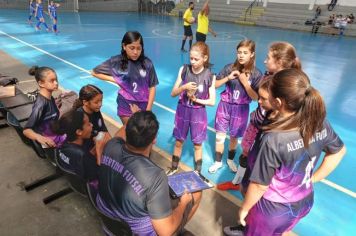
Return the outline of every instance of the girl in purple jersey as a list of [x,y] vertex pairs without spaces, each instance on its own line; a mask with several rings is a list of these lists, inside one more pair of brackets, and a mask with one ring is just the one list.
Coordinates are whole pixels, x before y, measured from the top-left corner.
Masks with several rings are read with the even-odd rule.
[[52,96],[53,92],[58,89],[58,83],[57,76],[55,72],[52,68],[47,67],[43,67],[33,66],[29,71],[29,75],[34,75],[37,82],[39,86],[39,93],[37,97],[33,106],[31,114],[24,128],[23,134],[28,138],[35,141],[39,142],[43,147],[48,148],[57,147],[61,145],[65,140],[65,136],[57,135],[52,131],[51,126],[54,121],[58,120],[60,114],[55,102],[54,98]]
[[[257,108],[250,115],[250,121],[244,133],[241,144],[242,149],[242,153],[239,158],[239,165],[238,170],[233,181],[224,182],[217,185],[218,190],[228,190],[232,189],[237,190],[245,173],[246,166],[248,153],[266,117],[266,112],[264,108],[259,103]],[[275,42],[270,45],[268,53],[266,58],[264,62],[266,67],[266,76],[261,80],[267,80],[269,76],[274,74],[279,71],[284,69],[293,68],[301,70],[302,68],[301,64],[297,56],[296,50],[290,43],[286,42]],[[243,182],[241,190],[244,195],[247,185],[246,187]],[[248,175],[247,177],[244,179],[248,179]]]
[[167,175],[173,174],[177,171],[182,150],[183,144],[187,136],[189,129],[194,146],[195,166],[195,170],[199,172],[201,171],[202,161],[202,144],[207,136],[207,116],[205,107],[206,105],[213,106],[215,103],[215,77],[209,69],[209,48],[204,42],[197,42],[192,47],[190,53],[190,65],[185,65],[180,68],[175,84],[172,90],[171,95],[174,97],[179,95],[179,99],[175,119],[173,135],[176,139],[172,159],[172,167],[167,171]]
[[[152,107],[156,91],[156,85],[158,85],[158,80],[153,63],[151,61],[144,53],[144,46],[143,39],[140,33],[136,31],[127,31],[123,37],[121,47],[121,55],[114,56],[104,62],[93,69],[92,75],[102,80],[112,82],[116,84],[120,87],[117,98],[117,113],[123,124],[125,126],[133,111],[142,110],[152,110]],[[124,137],[124,127],[119,130],[119,136]]]
[[235,62],[227,65],[223,68],[217,76],[216,86],[217,88],[225,84],[225,89],[221,94],[221,98],[216,112],[215,125],[216,132],[215,161],[209,169],[209,173],[215,173],[218,169],[222,167],[222,157],[224,150],[224,145],[227,132],[230,132],[230,143],[227,164],[234,173],[238,170],[233,160],[235,155],[238,142],[238,137],[242,137],[247,125],[249,110],[249,105],[252,100],[257,100],[258,96],[257,94],[258,84],[262,78],[262,74],[255,66],[255,43],[251,40],[242,40],[237,46],[237,58]]
[[82,87],[79,92],[79,98],[74,102],[73,107],[74,110],[83,111],[89,118],[90,124],[91,122],[93,126],[91,138],[85,140],[83,145],[94,155],[97,157],[97,164],[100,165],[100,161],[103,147],[106,142],[112,138],[104,122],[104,119],[100,111],[101,106],[102,108],[103,96],[103,91],[91,83]]
[[[246,195],[238,214],[241,224],[247,227],[225,227],[224,232],[228,235],[243,235],[247,236],[254,235],[285,235],[297,224],[299,220],[308,214],[313,204],[313,183],[325,178],[336,168],[346,151],[345,146],[326,119],[326,109],[322,98],[319,92],[311,86],[309,79],[301,70],[293,69],[286,69],[274,74],[269,83],[269,101],[277,115],[269,125],[265,126],[263,135],[257,140],[250,152],[248,160],[249,166],[252,170]],[[322,152],[326,152],[322,164],[314,171],[315,167]]]

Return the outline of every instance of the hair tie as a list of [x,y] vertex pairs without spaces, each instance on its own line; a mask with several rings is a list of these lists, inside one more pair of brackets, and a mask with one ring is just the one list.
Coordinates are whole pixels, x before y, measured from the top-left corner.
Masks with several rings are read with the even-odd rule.
[[310,85],[309,84],[305,91],[305,96],[308,96],[310,93],[312,89],[312,86]]

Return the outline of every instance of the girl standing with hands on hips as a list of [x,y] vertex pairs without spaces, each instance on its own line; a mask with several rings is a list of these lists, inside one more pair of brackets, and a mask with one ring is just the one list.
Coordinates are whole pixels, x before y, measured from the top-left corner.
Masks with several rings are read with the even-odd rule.
[[[246,195],[238,214],[241,224],[247,227],[225,227],[224,232],[228,235],[243,235],[247,236],[254,235],[281,235],[288,232],[304,217],[309,213],[313,204],[313,184],[327,177],[337,166],[343,157],[346,151],[344,144],[326,119],[326,109],[322,98],[318,91],[312,87],[306,74],[297,69],[286,69],[274,74],[269,83],[269,99],[274,111],[277,111],[277,115],[271,123],[264,127],[264,133],[255,143],[249,154],[249,164],[252,157],[254,161]],[[326,152],[321,164],[315,171],[314,169],[322,152]]]
[[175,121],[173,135],[176,139],[172,159],[172,167],[167,171],[167,175],[171,175],[177,172],[182,150],[182,146],[190,129],[191,138],[194,145],[195,169],[196,171],[201,172],[202,164],[202,143],[207,137],[207,115],[205,107],[206,105],[213,106],[215,103],[215,77],[209,69],[209,48],[204,42],[197,42],[192,47],[190,53],[190,65],[185,65],[180,68],[175,84],[172,90],[171,95],[174,97],[179,95],[179,99],[175,117]]
[[255,67],[255,43],[251,40],[242,40],[237,46],[237,57],[235,62],[227,65],[223,68],[217,76],[216,85],[217,88],[225,84],[225,89],[221,94],[221,98],[216,112],[215,123],[216,135],[215,162],[209,169],[209,173],[215,173],[218,169],[222,167],[222,158],[224,150],[224,144],[228,130],[230,135],[230,142],[227,163],[230,168],[234,173],[238,170],[233,160],[235,156],[239,137],[242,137],[247,125],[249,110],[249,105],[252,100],[257,100],[258,96],[257,92],[259,83],[262,77],[262,73]]
[[[133,111],[142,110],[152,110],[154,100],[156,91],[156,87],[158,84],[158,80],[154,66],[150,59],[145,56],[143,39],[140,33],[136,31],[127,31],[123,37],[121,45],[121,54],[112,57],[93,69],[92,75],[100,79],[115,83],[120,87],[117,98],[117,113],[123,124],[125,126]],[[124,127],[120,130],[123,131]]]

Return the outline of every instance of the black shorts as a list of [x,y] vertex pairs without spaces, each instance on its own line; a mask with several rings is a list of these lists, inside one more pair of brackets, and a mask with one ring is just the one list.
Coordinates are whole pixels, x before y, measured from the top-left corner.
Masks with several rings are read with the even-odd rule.
[[201,42],[205,42],[206,40],[206,34],[200,33],[201,32],[196,32],[196,41],[199,42],[200,41]]
[[187,37],[193,36],[191,26],[190,25],[188,26],[184,26],[184,36],[189,36]]

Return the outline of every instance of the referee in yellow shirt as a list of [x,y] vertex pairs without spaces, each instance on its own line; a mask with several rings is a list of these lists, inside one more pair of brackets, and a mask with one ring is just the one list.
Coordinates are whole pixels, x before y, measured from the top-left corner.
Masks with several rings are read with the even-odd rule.
[[184,49],[185,41],[186,43],[186,39],[188,36],[190,49],[192,45],[193,36],[191,26],[191,24],[195,22],[193,21],[192,20],[193,14],[194,4],[193,2],[189,2],[189,6],[186,10],[183,16],[184,28],[184,34],[182,42],[181,51],[186,52],[186,50]]
[[206,37],[209,31],[215,38],[217,35],[209,26],[209,21],[208,17],[209,13],[209,6],[208,4],[209,0],[207,0],[204,4],[201,11],[199,12],[198,17],[198,23],[196,35],[196,41],[206,42]]

